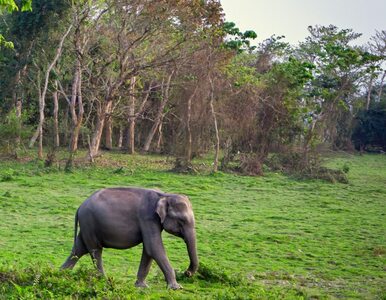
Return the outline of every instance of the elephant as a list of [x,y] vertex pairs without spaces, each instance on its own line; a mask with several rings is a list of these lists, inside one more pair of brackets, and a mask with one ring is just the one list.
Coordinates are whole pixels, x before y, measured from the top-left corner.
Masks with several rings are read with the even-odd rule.
[[[128,249],[142,243],[143,245],[142,255],[135,285],[137,287],[148,287],[145,281],[151,266],[153,258],[163,272],[168,288],[180,290],[181,286],[177,283],[175,273],[166,255],[161,235],[162,230],[185,240],[190,261],[190,265],[185,272],[186,276],[191,277],[198,269],[199,264],[196,246],[195,220],[192,206],[187,196],[176,194],[169,194],[158,190],[128,187],[102,189],[94,193],[81,204],[75,215],[74,244],[70,255],[60,269],[72,269],[82,255],[89,253],[99,272],[104,274],[102,259],[102,248]],[[78,221],[80,229],[78,234]]]

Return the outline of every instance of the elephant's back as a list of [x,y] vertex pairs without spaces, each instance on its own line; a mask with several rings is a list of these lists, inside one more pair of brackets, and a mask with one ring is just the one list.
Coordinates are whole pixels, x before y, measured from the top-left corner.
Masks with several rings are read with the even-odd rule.
[[105,212],[120,211],[134,211],[140,202],[143,201],[142,197],[135,190],[128,188],[105,188],[107,189],[98,190],[82,203],[79,209],[79,214],[82,214],[83,211],[93,213],[101,214]]

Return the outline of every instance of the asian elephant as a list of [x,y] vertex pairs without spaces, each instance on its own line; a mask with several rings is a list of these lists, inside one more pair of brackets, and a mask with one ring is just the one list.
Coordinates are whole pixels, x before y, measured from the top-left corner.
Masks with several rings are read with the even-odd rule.
[[[199,262],[196,247],[195,222],[192,206],[187,196],[165,193],[156,190],[137,188],[108,188],[97,191],[82,203],[75,214],[75,227],[74,244],[70,255],[60,269],[72,268],[83,255],[89,253],[96,264],[97,269],[103,274],[102,255],[103,248],[127,249],[143,243],[143,251],[135,285],[139,287],[147,287],[145,279],[149,271],[153,259],[157,262],[165,277],[168,287],[172,289],[178,289],[182,287],[176,281],[175,273],[166,255],[161,236],[162,230],[179,237],[185,241],[190,260],[190,264],[184,275],[191,277],[197,271]],[[77,234],[78,221],[80,228],[79,234]]]

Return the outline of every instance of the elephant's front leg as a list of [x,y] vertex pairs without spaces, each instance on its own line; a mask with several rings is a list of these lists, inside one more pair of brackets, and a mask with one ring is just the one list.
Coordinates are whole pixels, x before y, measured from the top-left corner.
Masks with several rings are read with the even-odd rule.
[[166,254],[161,237],[161,232],[155,232],[153,231],[148,234],[144,236],[144,248],[147,254],[155,260],[159,266],[163,273],[168,284],[168,288],[176,290],[183,288],[177,283],[174,270],[171,266]]
[[137,280],[135,284],[136,287],[140,287],[147,288],[148,286],[145,281],[150,269],[153,258],[146,253],[145,247],[143,244],[143,248],[141,260],[139,268],[137,275]]

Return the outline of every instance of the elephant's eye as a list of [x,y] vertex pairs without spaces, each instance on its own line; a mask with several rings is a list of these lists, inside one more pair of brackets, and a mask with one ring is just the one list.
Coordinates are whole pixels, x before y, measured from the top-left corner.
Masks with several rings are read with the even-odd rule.
[[187,219],[184,218],[182,219],[183,218],[179,219],[179,223],[182,227],[186,225],[187,223]]

